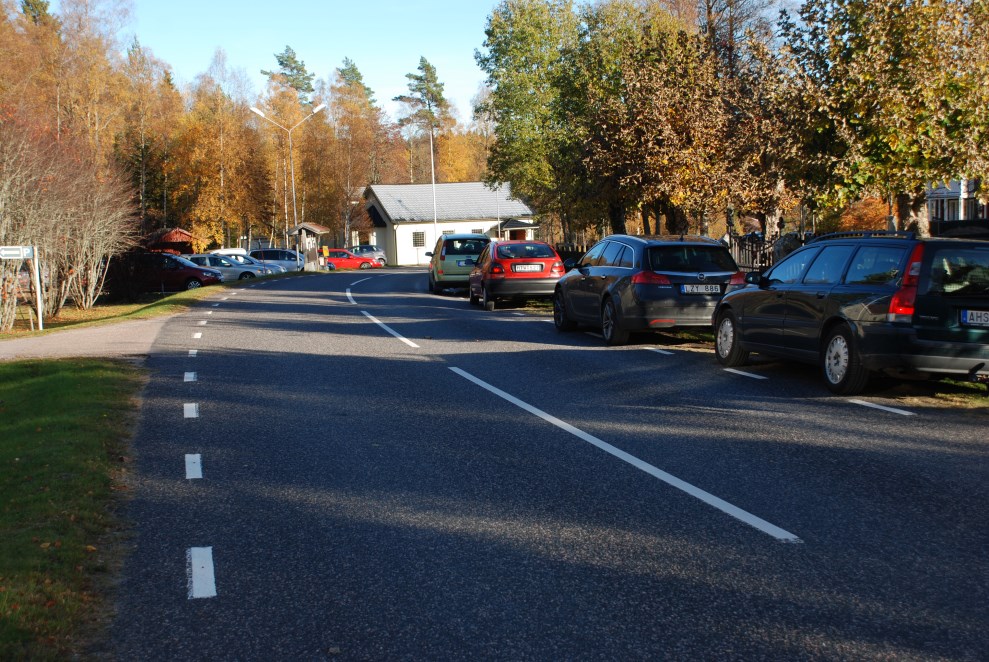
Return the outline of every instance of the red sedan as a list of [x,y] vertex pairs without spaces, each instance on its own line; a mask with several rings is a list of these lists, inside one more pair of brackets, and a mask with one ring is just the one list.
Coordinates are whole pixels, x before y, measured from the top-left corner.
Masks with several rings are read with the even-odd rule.
[[521,240],[495,241],[486,245],[469,276],[469,297],[472,304],[481,303],[486,310],[494,310],[496,300],[505,298],[548,297],[552,296],[557,282],[565,273],[563,262],[555,250],[546,242]]
[[334,269],[360,269],[379,268],[383,265],[375,259],[369,258],[361,257],[345,249],[331,249],[325,258],[326,264],[332,264]]

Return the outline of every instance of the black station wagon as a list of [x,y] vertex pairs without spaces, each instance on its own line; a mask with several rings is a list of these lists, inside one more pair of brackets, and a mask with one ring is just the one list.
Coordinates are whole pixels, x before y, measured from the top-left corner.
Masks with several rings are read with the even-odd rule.
[[715,305],[729,289],[744,286],[744,278],[727,248],[721,243],[708,237],[690,236],[648,236],[612,235],[598,242],[561,278],[555,289],[553,301],[555,326],[561,331],[573,330],[579,323],[599,327],[607,344],[618,345],[627,342],[631,332],[655,330],[676,327],[709,325]]
[[835,393],[850,395],[862,390],[873,370],[895,375],[956,375],[975,380],[989,380],[989,241],[950,239],[922,239],[911,233],[856,233],[825,235],[801,247],[764,273],[746,274],[747,287],[727,294],[718,306],[714,319],[716,356],[724,366],[744,365],[751,351],[819,364],[827,387]]

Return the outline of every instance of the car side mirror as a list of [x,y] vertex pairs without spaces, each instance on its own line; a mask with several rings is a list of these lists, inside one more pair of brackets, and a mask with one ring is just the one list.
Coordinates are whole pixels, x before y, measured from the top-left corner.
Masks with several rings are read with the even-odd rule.
[[569,258],[564,261],[564,269],[568,272],[572,270],[576,266],[576,262],[573,258]]
[[432,257],[433,255],[434,254],[430,251],[426,251],[424,255],[427,257]]
[[752,272],[746,272],[744,279],[747,284],[760,285],[763,283],[763,277],[761,272],[756,271]]

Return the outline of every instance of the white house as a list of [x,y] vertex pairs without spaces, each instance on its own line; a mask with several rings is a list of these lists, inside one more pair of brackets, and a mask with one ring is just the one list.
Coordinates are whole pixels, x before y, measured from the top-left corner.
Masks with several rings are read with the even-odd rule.
[[430,259],[424,255],[433,249],[439,235],[444,234],[467,233],[485,234],[493,238],[532,239],[538,225],[532,221],[533,211],[521,201],[512,198],[510,184],[503,184],[493,189],[480,182],[438,184],[434,187],[430,184],[371,185],[364,191],[365,207],[371,219],[375,230],[372,242],[383,248],[389,265],[425,265]]
[[967,180],[963,179],[927,186],[927,204],[932,234],[945,236],[980,235],[989,234],[989,208],[979,200],[980,184],[977,180]]

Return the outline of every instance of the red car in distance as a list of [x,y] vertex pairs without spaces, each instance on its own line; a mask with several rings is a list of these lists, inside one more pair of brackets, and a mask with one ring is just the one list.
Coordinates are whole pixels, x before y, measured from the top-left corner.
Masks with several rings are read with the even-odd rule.
[[361,257],[345,249],[330,249],[325,258],[325,263],[333,265],[332,269],[360,269],[379,268],[383,266],[379,261],[373,258]]
[[469,299],[471,304],[480,304],[488,311],[494,310],[496,300],[511,298],[546,297],[552,296],[557,282],[565,273],[563,262],[553,247],[544,242],[525,240],[493,240],[484,248],[469,276]]

